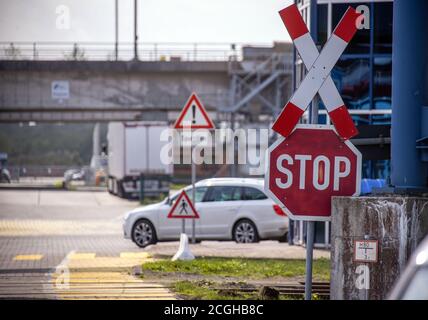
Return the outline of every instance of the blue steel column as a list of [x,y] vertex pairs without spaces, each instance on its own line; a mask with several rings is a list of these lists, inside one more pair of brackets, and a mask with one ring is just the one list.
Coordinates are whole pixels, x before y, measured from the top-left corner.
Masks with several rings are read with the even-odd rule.
[[393,4],[393,51],[392,82],[392,142],[391,149],[392,163],[391,184],[397,188],[421,188],[426,187],[427,175],[426,165],[421,161],[420,155],[416,148],[416,140],[421,137],[421,120],[422,106],[426,97],[426,76],[428,57],[428,43],[427,39],[428,31],[428,0],[395,0]]

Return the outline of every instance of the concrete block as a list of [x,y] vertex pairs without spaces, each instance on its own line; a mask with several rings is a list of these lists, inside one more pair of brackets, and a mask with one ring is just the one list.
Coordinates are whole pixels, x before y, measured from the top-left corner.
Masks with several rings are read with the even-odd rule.
[[[397,279],[405,267],[408,259],[417,246],[428,233],[428,197],[412,197],[393,195],[389,196],[369,197],[332,197],[332,227],[331,242],[332,246],[331,263],[331,299],[364,300],[385,299]],[[356,262],[354,258],[354,240],[378,240],[378,262]]]

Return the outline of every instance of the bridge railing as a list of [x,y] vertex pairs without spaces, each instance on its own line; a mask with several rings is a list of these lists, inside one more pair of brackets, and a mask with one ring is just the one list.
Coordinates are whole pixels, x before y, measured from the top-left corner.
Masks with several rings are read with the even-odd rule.
[[[0,42],[0,60],[59,60],[82,61],[88,60],[93,61],[127,61],[135,59],[134,43],[105,43],[101,42],[97,43],[87,42],[72,43],[68,42]],[[242,49],[247,44],[231,43],[139,43],[137,47],[137,54],[138,60],[145,61],[217,61],[242,60]],[[256,46],[271,48],[273,45],[263,44],[250,44]]]

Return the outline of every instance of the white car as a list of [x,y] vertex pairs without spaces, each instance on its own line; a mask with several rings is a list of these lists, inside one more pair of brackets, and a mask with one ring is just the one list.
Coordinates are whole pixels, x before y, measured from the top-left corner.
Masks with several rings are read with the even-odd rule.
[[[195,184],[196,194],[196,210],[201,218],[195,220],[195,237],[198,241],[205,240],[234,240],[239,243],[252,243],[264,239],[276,239],[282,241],[286,241],[288,229],[288,219],[284,211],[264,194],[264,183],[263,179],[231,178],[214,178],[201,181]],[[182,219],[168,219],[168,214],[174,202],[181,192],[179,192],[173,196],[159,203],[137,208],[127,213],[124,217],[123,227],[124,237],[133,240],[140,248],[161,241],[179,240],[182,226]],[[192,219],[186,219],[186,234],[191,235]],[[191,186],[184,188],[190,198],[192,193]]]
[[416,251],[412,255],[409,260],[405,269],[401,274],[392,291],[389,297],[390,300],[428,300],[428,235],[418,247]]

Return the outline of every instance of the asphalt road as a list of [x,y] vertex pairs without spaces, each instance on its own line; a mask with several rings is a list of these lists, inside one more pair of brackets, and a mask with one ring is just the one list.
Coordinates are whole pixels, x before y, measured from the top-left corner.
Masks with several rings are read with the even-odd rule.
[[114,197],[105,192],[53,191],[42,190],[0,190],[0,298],[11,299],[18,298],[39,299],[171,299],[175,296],[166,288],[155,283],[150,283],[129,275],[129,269],[150,259],[147,254],[122,237],[121,218],[124,212],[137,206],[137,202],[131,202]]
[[[106,192],[92,191],[0,190],[0,298],[22,297],[35,298],[53,298],[64,297],[64,291],[57,289],[60,278],[75,278],[79,287],[84,281],[99,285],[101,280],[115,279],[114,286],[102,295],[92,286],[89,294],[86,287],[81,287],[83,296],[68,295],[68,298],[84,297],[93,298],[118,298],[116,292],[121,292],[123,298],[131,297],[136,298],[154,297],[165,298],[173,297],[165,289],[151,288],[148,293],[145,288],[139,289],[145,296],[135,295],[117,287],[124,286],[130,282],[129,275],[124,275],[133,267],[151,258],[146,254],[173,255],[178,247],[178,242],[161,243],[141,250],[130,241],[122,237],[122,215],[127,211],[138,206],[138,203],[125,200],[112,196]],[[204,241],[199,244],[191,245],[192,252],[197,256],[253,257],[262,258],[305,258],[305,249],[299,246],[290,247],[286,244],[275,241],[263,241],[257,244],[238,244],[231,242]],[[325,251],[315,250],[314,257],[329,257],[329,253]],[[162,294],[155,293],[161,289]]]
[[[114,256],[127,251],[134,252],[138,250],[134,245],[122,238],[121,223],[121,216],[127,211],[137,206],[137,202],[131,202],[114,197],[104,192],[54,191],[37,190],[33,191],[25,191],[1,190],[0,195],[0,271],[5,269],[54,268],[71,252],[85,252],[94,253],[99,256]],[[42,259],[34,260],[13,260],[18,255],[42,255]]]

